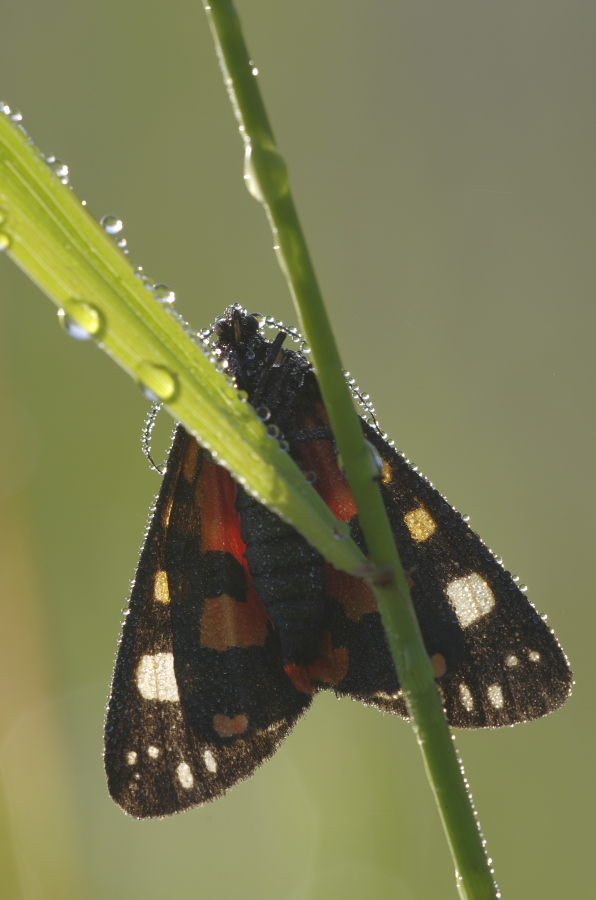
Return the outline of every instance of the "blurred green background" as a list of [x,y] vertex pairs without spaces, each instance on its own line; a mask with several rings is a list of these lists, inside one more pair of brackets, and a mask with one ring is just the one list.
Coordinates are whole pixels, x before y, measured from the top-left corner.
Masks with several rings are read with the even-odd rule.
[[[502,731],[457,735],[504,898],[593,897],[594,677],[588,666],[594,646],[594,368],[596,10],[592,2],[331,0],[241,0],[238,4],[346,365],[373,397],[384,428],[527,584],[530,597],[555,629],[573,665],[578,683],[568,707],[542,721]],[[8,900],[151,900],[197,898],[280,900],[417,900],[455,896],[453,868],[409,725],[330,695],[320,696],[271,763],[216,804],[164,821],[132,822],[107,798],[102,767],[102,722],[121,617],[150,503],[159,483],[139,451],[147,403],[130,380],[93,346],[70,341],[58,327],[55,308],[6,257],[0,261],[0,580],[0,895]],[[295,325],[296,318],[273,253],[264,214],[243,188],[241,145],[218,70],[205,16],[199,2],[138,0],[6,0],[1,13],[1,99],[24,112],[24,124],[40,148],[67,161],[75,189],[95,216],[116,212],[123,220],[133,262],[176,290],[179,309],[198,329],[235,300]],[[156,445],[164,449],[171,423],[162,420]]]

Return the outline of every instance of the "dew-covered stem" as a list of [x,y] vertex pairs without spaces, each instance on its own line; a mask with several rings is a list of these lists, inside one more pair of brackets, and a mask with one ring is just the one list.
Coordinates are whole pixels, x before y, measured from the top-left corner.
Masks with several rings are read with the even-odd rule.
[[312,356],[330,420],[359,514],[359,518],[373,564],[370,579],[411,716],[455,862],[459,895],[468,900],[487,900],[498,896],[489,867],[436,687],[430,660],[427,656],[378,486],[371,478],[368,452],[343,372],[343,368],[290,189],[287,167],[278,149],[258,85],[258,68],[250,58],[232,0],[204,0],[224,79],[245,148],[245,182],[251,194],[263,205],[272,229],[275,252],[290,289]]

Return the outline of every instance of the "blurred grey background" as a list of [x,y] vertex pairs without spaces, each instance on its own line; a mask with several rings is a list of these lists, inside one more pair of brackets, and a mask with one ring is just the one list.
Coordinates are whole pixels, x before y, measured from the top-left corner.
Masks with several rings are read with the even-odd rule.
[[[594,677],[589,664],[594,643],[594,472],[595,104],[594,3],[512,2],[241,0],[238,6],[280,147],[289,163],[295,195],[346,366],[374,399],[383,426],[529,588],[529,596],[555,629],[577,673],[573,698],[561,712],[531,725],[457,736],[500,885],[507,900],[593,895]],[[147,403],[130,380],[91,344],[77,344],[58,328],[55,308],[6,257],[0,261],[0,775],[0,894],[12,900],[158,900],[256,898],[260,900],[418,900],[455,895],[452,865],[409,725],[353,703],[321,695],[271,763],[216,804],[162,822],[128,820],[106,795],[101,760],[103,714],[121,618],[149,507],[159,483],[139,451]],[[243,187],[241,147],[200,3],[127,0],[6,0],[0,16],[0,98],[23,112],[25,126],[40,148],[67,161],[75,190],[96,217],[115,212],[123,219],[133,262],[175,289],[180,311],[199,329],[234,301],[296,324],[264,215]],[[159,423],[158,454],[166,447],[170,422]]]

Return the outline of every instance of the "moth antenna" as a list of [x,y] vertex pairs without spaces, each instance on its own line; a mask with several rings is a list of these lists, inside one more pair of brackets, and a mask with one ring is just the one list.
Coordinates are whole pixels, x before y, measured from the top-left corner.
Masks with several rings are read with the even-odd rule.
[[251,402],[253,406],[256,406],[262,394],[263,390],[272,370],[276,363],[283,344],[287,336],[287,333],[280,331],[272,343],[270,350],[265,362],[265,365],[256,385]]
[[165,466],[156,464],[151,453],[151,437],[157,416],[162,407],[162,403],[154,403],[151,408],[148,414],[144,424],[142,436],[142,449],[144,454],[150,463],[152,469],[162,475],[165,473]]

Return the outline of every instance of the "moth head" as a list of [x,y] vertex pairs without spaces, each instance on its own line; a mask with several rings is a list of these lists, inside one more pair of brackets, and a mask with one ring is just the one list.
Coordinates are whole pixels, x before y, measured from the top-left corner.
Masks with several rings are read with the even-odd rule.
[[256,335],[259,329],[259,321],[256,315],[252,314],[247,314],[245,310],[232,307],[227,310],[225,315],[217,321],[215,328],[215,332],[218,336],[218,343],[226,345],[245,344]]

